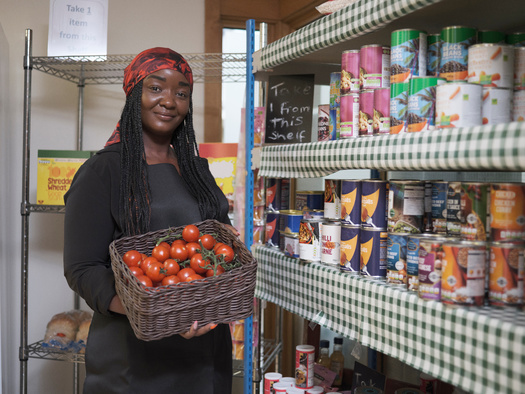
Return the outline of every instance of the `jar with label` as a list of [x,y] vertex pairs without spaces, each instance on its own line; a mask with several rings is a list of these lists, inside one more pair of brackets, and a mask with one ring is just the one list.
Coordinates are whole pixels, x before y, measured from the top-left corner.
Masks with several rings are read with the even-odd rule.
[[344,365],[344,356],[342,352],[343,341],[343,337],[335,337],[334,340],[334,349],[330,358],[330,368],[332,371],[337,373],[333,385],[334,386],[338,387],[342,385],[342,381]]

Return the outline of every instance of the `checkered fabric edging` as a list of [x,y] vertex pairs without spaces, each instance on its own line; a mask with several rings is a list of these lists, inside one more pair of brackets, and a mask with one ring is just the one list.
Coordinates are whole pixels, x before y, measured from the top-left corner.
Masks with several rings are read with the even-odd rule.
[[296,259],[286,257],[278,250],[256,245],[252,250],[259,263],[255,296],[274,303],[291,312],[322,325],[349,338],[356,339],[363,344],[400,360],[416,368],[473,393],[513,393],[522,392],[525,379],[525,314],[515,309],[499,309],[491,307],[473,308],[450,308],[439,302],[422,300],[414,293],[387,284],[383,281],[340,273],[338,269],[315,263],[305,264]]
[[261,63],[263,69],[274,67],[304,55],[365,34],[378,29],[392,21],[441,0],[360,0],[330,15],[323,17],[271,44],[261,50]]
[[262,149],[260,175],[279,178],[318,177],[325,176],[340,170],[353,169],[402,170],[454,170],[525,171],[525,156],[521,153],[525,145],[525,122],[514,122],[488,126],[479,126],[466,128],[438,129],[423,132],[365,137],[299,144],[266,145]]

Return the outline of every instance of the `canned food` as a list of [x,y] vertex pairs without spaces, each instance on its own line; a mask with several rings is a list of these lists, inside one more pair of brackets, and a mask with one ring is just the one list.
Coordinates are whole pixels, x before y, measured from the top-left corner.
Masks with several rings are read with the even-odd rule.
[[324,201],[324,192],[320,191],[297,191],[295,198],[295,209],[303,211],[308,210],[323,210]]
[[281,186],[280,179],[274,178],[266,178],[266,209],[273,211],[279,211],[281,208]]
[[324,218],[324,211],[322,210],[317,210],[313,209],[315,210],[303,210],[303,219],[316,219],[320,220]]
[[358,129],[359,121],[359,93],[349,93],[341,96],[340,119],[340,139],[355,137],[359,135]]
[[334,139],[330,132],[329,127],[329,113],[330,109],[329,104],[318,105],[318,141],[328,141]]
[[329,132],[331,140],[335,140],[339,139],[340,133],[340,106],[336,107],[331,107],[329,111]]
[[407,286],[407,249],[408,233],[388,233],[387,242],[387,275],[386,273],[387,283],[398,285]]
[[510,33],[506,35],[506,43],[509,44],[513,45],[516,47],[520,47],[525,46],[525,32],[513,32],[515,33]]
[[295,386],[298,388],[308,389],[314,387],[314,371],[315,351],[315,347],[311,345],[297,345],[296,348],[295,371],[295,380],[296,378]]
[[438,76],[439,72],[440,63],[441,43],[441,39],[440,34],[429,34],[427,37],[427,71],[426,76]]
[[379,180],[362,180],[361,213],[361,226],[371,228],[387,228],[386,211],[387,187],[387,181]]
[[441,289],[442,267],[444,255],[443,244],[447,239],[443,237],[432,237],[428,238],[419,238],[419,253],[418,276],[419,285],[418,290],[419,297],[423,299],[440,301],[441,297]]
[[325,179],[324,206],[324,219],[340,220],[341,214],[341,181],[332,179]]
[[490,124],[509,123],[511,120],[512,104],[512,93],[511,89],[488,87],[483,86],[482,107],[482,124]]
[[373,107],[374,91],[370,89],[362,90],[359,94],[359,115],[358,124],[359,136],[369,136],[373,135]]
[[490,186],[486,183],[471,182],[461,183],[461,238],[467,240],[475,240],[486,241],[489,233],[489,229],[490,223],[489,219],[490,203]]
[[274,383],[272,387],[273,392],[272,390],[270,393],[275,394],[282,393],[286,394],[287,393],[287,389],[291,387],[288,383],[286,383],[278,381],[279,382]]
[[365,45],[360,48],[359,57],[360,71],[359,76],[361,89],[373,89],[381,87],[390,87],[390,47],[378,45]]
[[299,237],[297,233],[284,233],[284,249],[283,251],[286,256],[294,258],[298,258],[300,257],[299,252]]
[[427,33],[416,29],[403,29],[393,31],[391,34],[390,82],[395,83],[408,81],[412,76],[425,76],[427,68],[426,62],[427,60]]
[[361,87],[360,85],[359,72],[359,50],[347,50],[342,52],[341,73],[341,95],[351,93],[358,93]]
[[383,279],[386,277],[386,250],[388,233],[385,230],[368,228],[361,228],[360,239],[360,271],[361,275],[374,278]]
[[481,109],[482,93],[482,86],[477,84],[462,82],[451,82],[437,86],[436,91],[436,117],[435,124],[437,128],[467,127],[481,125],[482,123]]
[[[434,181],[428,181],[424,181],[425,190],[424,205],[423,232],[433,232],[432,217],[432,185]],[[445,227],[446,229],[446,224]]]
[[525,119],[525,90],[518,90],[514,92],[512,110],[512,121],[524,121]]
[[[420,389],[423,393],[434,394],[438,394],[438,379],[430,375],[425,373],[421,373],[420,376]],[[460,393],[455,393],[458,394]]]
[[409,89],[409,82],[404,82],[402,83],[392,83],[390,89],[390,134],[397,134],[406,132],[407,112]]
[[436,181],[432,183],[431,203],[432,207],[432,228],[435,233],[443,234],[447,234],[447,202],[448,182],[440,182]]
[[389,134],[390,130],[390,88],[378,88],[374,89],[373,100],[373,115],[372,126],[374,135],[381,134]]
[[331,73],[330,74],[330,101],[329,99],[330,109],[332,109],[340,106],[340,89],[341,73],[339,72],[333,72]]
[[514,82],[514,47],[506,44],[477,44],[469,47],[468,52],[468,82],[475,83],[488,86],[506,88],[513,88]]
[[267,211],[266,214],[265,235],[266,245],[270,247],[275,247],[275,248],[279,247],[279,212]]
[[340,255],[340,271],[349,274],[359,274],[361,269],[360,264],[360,235],[361,227],[355,226],[341,225],[341,232]]
[[441,34],[441,55],[439,72],[439,76],[449,81],[455,81],[466,80],[468,76],[468,48],[472,45],[476,43],[477,29],[460,26],[450,26],[442,29]]
[[299,256],[302,261],[307,262],[320,262],[321,258],[321,246],[320,241],[321,221],[312,219],[308,220],[303,219],[300,223],[299,238]]
[[461,235],[461,182],[449,182],[448,186],[447,197],[447,209],[446,213],[447,225],[447,235],[454,237],[460,237]]
[[279,226],[279,230],[284,233],[299,233],[300,222],[303,217],[303,212],[298,210],[280,210]]
[[514,47],[514,56],[515,60],[514,65],[514,90],[521,90],[525,89],[525,47]]
[[490,245],[489,286],[488,300],[491,305],[502,306],[523,306],[524,290],[523,284],[524,278],[524,263],[525,243],[521,242],[492,242]]
[[282,374],[275,372],[269,372],[264,374],[264,394],[271,394],[273,391],[273,385],[278,382],[279,382],[279,380],[282,376]]
[[421,239],[426,239],[435,238],[439,236],[437,234],[427,233],[421,234],[409,234],[407,241],[407,257],[406,261],[407,279],[407,289],[411,291],[419,291],[419,248]]
[[496,241],[518,240],[525,238],[525,184],[521,183],[493,183],[490,187],[490,228],[491,240]]
[[336,267],[340,267],[340,254],[341,232],[341,225],[339,221],[323,221],[321,227],[321,263],[329,266]]
[[487,259],[487,250],[485,242],[475,241],[466,241],[454,240],[445,242],[443,244],[444,257],[442,261],[441,301],[446,304],[452,305],[475,306],[482,306],[484,302]]
[[342,224],[357,226],[361,226],[361,203],[362,195],[361,188],[362,182],[359,180],[341,180],[341,220]]
[[435,107],[436,87],[441,84],[445,83],[445,79],[434,77],[413,77],[409,83],[409,91],[407,111],[407,132],[416,132],[435,129]]
[[495,44],[504,44],[506,36],[505,33],[499,31],[487,30],[480,30],[477,34],[477,41],[478,43]]
[[404,233],[420,233],[423,227],[424,205],[424,199],[425,191],[424,182],[418,181],[389,181],[388,214],[388,218],[387,227],[389,232]]

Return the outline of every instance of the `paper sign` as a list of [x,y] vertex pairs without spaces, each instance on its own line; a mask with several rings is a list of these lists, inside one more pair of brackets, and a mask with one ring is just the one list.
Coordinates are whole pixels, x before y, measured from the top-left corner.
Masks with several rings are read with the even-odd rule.
[[50,0],[50,7],[48,45],[48,56],[64,56],[107,55],[108,0]]

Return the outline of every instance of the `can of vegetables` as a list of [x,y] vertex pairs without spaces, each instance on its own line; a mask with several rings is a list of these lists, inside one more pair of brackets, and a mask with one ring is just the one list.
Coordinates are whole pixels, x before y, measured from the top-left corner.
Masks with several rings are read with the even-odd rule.
[[504,88],[513,88],[514,82],[514,62],[515,54],[513,46],[505,44],[477,44],[469,47],[468,52],[468,82],[480,84],[486,86],[490,86]]
[[396,83],[408,81],[412,76],[425,76],[427,68],[426,61],[427,63],[427,33],[416,29],[402,29],[391,32],[391,47],[390,70],[390,83]]
[[476,126],[482,124],[481,108],[482,94],[482,86],[477,84],[462,82],[450,82],[436,87],[436,118],[435,122],[437,128],[447,128]]

